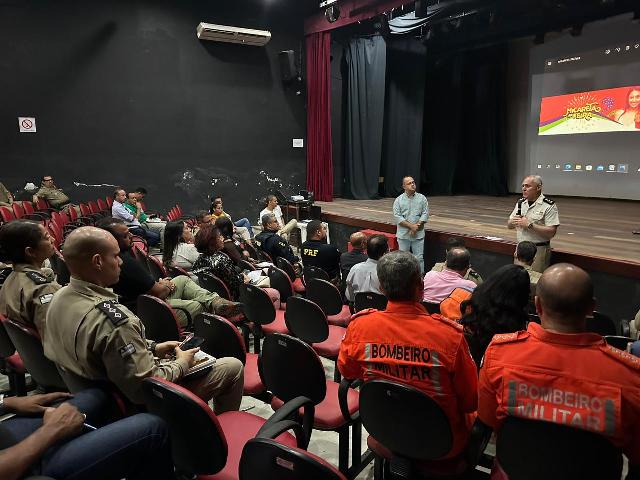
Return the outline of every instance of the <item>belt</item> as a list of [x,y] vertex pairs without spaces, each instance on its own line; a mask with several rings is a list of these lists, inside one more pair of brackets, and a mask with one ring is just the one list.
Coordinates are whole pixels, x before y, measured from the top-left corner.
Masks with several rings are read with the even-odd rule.
[[550,245],[550,241],[546,241],[548,242],[538,242],[534,244],[537,246],[548,246]]

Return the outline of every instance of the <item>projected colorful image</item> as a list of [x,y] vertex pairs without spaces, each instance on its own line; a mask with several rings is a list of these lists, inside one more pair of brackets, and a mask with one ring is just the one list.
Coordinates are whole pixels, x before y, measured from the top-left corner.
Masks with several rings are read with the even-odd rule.
[[628,86],[617,88],[584,92],[542,98],[539,125],[539,135],[559,135],[627,131],[640,131],[640,86]]

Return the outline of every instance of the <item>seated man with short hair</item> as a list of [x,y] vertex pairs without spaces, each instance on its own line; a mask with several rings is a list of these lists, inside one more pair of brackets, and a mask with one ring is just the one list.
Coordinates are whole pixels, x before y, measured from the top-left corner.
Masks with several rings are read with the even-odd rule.
[[167,223],[158,219],[150,219],[144,211],[139,195],[135,192],[127,192],[124,206],[131,214],[135,216],[139,208],[140,212],[138,219],[142,227],[157,233],[160,237],[159,246],[161,250],[163,247],[164,231]]
[[587,332],[586,318],[592,315],[595,305],[592,280],[585,271],[571,264],[557,264],[546,269],[538,282],[535,305],[542,324],[530,322],[526,331],[495,335],[485,352],[480,374],[479,407],[478,413],[481,420],[495,430],[499,436],[502,423],[509,416],[554,423],[590,431],[604,436],[623,451],[629,460],[630,468],[640,466],[640,359],[608,345],[600,335]]
[[439,303],[449,296],[454,289],[459,288],[463,288],[471,292],[475,289],[476,283],[470,280],[466,280],[465,276],[469,269],[470,265],[470,255],[467,249],[462,247],[453,247],[447,253],[445,267],[443,271],[429,271],[424,277],[424,295],[423,300],[432,303]]
[[42,177],[41,185],[39,189],[33,197],[33,202],[36,203],[40,199],[46,200],[53,209],[61,210],[70,205],[70,198],[60,189],[55,185],[53,177],[49,175],[46,175]]
[[294,265],[301,260],[293,253],[292,247],[278,234],[279,228],[279,224],[274,214],[264,214],[262,218],[263,231],[256,236],[255,240],[258,247],[268,254],[275,263],[278,257],[284,258]]
[[[445,254],[453,248],[460,247],[465,248],[465,244],[463,240],[457,237],[449,237],[445,243]],[[479,285],[483,282],[483,280],[479,273],[470,266],[463,278],[466,280],[470,280]],[[435,263],[431,270],[433,271],[440,272],[444,270],[447,262],[439,262]]]
[[381,294],[380,285],[377,273],[377,267],[379,259],[388,252],[388,241],[386,236],[377,234],[368,238],[367,243],[367,253],[368,257],[365,262],[354,265],[348,275],[346,281],[346,298],[351,302],[355,301],[355,294],[362,292],[371,292]]
[[115,293],[119,295],[122,303],[135,311],[138,295],[147,294],[163,299],[176,310],[176,314],[182,327],[188,324],[188,317],[183,310],[187,311],[192,320],[199,314],[205,312],[215,313],[226,317],[240,315],[240,304],[228,301],[198,285],[187,276],[181,275],[172,279],[164,278],[156,282],[150,274],[133,255],[131,251],[132,243],[131,234],[122,220],[113,218],[107,218],[99,221],[97,226],[111,233],[119,245],[122,265],[118,281],[112,285]]
[[343,279],[346,279],[352,267],[357,264],[366,261],[368,257],[365,251],[366,248],[367,236],[363,233],[359,231],[350,235],[349,243],[351,244],[352,250],[341,254],[340,261],[340,267]]
[[532,292],[535,294],[536,285],[542,274],[531,269],[537,252],[537,246],[532,241],[522,241],[518,243],[514,252],[514,264],[522,266],[527,272],[530,278],[530,282],[532,287]]
[[[410,252],[396,251],[383,255],[376,266],[381,289],[388,299],[386,311],[367,309],[353,315],[341,345],[338,360],[338,368],[345,378],[370,380],[379,378],[407,384],[422,391],[433,399],[445,413],[450,423],[453,440],[453,446],[446,458],[461,454],[466,444],[474,421],[477,404],[477,375],[476,366],[470,354],[462,326],[438,315],[429,315],[421,304],[422,296],[421,269],[418,261]],[[395,352],[405,352],[401,356]]]
[[326,242],[327,234],[326,226],[320,220],[312,220],[307,225],[307,238],[301,247],[301,259],[304,267],[313,266],[320,268],[328,274],[332,282],[337,285],[340,279],[340,266],[339,264],[341,253],[336,247]]
[[143,214],[140,203],[136,201],[136,212],[132,213],[124,206],[127,201],[127,195],[125,191],[122,187],[116,187],[113,193],[113,203],[111,209],[113,217],[122,220],[135,235],[139,235],[146,240],[149,246],[154,246],[160,243],[160,235],[156,232],[150,230],[142,226],[140,219]]
[[[108,231],[93,227],[80,227],[70,233],[65,242],[65,261],[71,273],[70,283],[55,294],[48,311],[45,328],[44,354],[66,372],[98,383],[111,382],[134,404],[143,404],[142,382],[144,378],[155,376],[174,382],[180,382],[206,402],[214,398],[216,413],[239,409],[243,389],[243,365],[235,358],[218,358],[211,371],[195,378],[182,379],[195,364],[194,356],[199,349],[181,350],[178,341],[170,341],[157,344],[146,339],[144,326],[139,318],[123,305],[119,304],[117,295],[108,287],[118,282],[122,262],[118,243]],[[170,356],[175,352],[175,359]]]

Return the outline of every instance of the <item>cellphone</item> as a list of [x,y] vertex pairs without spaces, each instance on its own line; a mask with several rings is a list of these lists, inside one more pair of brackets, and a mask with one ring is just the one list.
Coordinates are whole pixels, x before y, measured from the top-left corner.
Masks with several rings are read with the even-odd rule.
[[182,342],[178,347],[182,350],[188,350],[199,347],[200,346],[204,343],[204,338],[200,337],[192,336],[190,336]]

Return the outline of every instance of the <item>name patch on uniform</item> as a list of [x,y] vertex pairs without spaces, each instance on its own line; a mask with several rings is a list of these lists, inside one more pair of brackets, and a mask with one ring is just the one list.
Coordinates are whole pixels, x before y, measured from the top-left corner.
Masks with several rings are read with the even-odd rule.
[[131,343],[129,343],[119,349],[119,352],[122,358],[126,358],[132,355],[136,351],[135,346]]
[[103,301],[95,306],[106,315],[112,322],[116,326],[117,326],[128,318],[128,315],[117,306],[117,304],[112,301]]
[[43,275],[37,272],[33,271],[27,271],[29,272],[25,272],[26,276],[29,278],[35,283],[39,285],[43,284],[50,283],[49,279]]
[[46,294],[39,297],[39,300],[42,305],[47,304],[51,301],[54,295],[53,293],[48,293],[50,294]]

